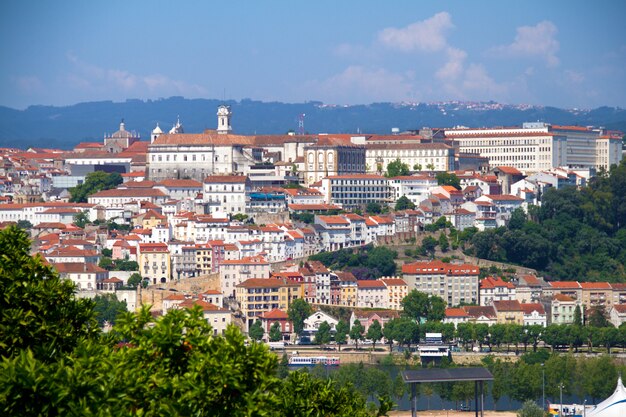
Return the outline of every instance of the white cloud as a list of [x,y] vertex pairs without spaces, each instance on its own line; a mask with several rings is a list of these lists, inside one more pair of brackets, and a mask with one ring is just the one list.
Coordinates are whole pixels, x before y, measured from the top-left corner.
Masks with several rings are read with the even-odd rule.
[[20,91],[24,93],[28,93],[29,94],[41,91],[43,88],[43,83],[38,77],[34,76],[24,75],[26,76],[19,76],[15,78],[15,83]]
[[448,58],[447,62],[436,72],[435,76],[441,80],[454,80],[458,78],[463,72],[464,68],[464,62],[467,57],[467,53],[465,51],[455,48],[449,47],[446,51]]
[[377,101],[401,101],[413,99],[412,73],[400,74],[390,72],[384,69],[373,69],[360,66],[350,66],[340,73],[321,81],[316,80],[308,82],[303,86],[305,91],[316,91],[319,96],[318,98],[330,103],[341,103],[348,104],[365,103]]
[[199,85],[173,79],[161,74],[134,74],[124,69],[110,68],[103,68],[84,61],[71,52],[66,55],[68,60],[72,65],[72,71],[64,77],[71,87],[78,90],[85,90],[102,92],[111,95],[120,95],[127,98],[129,94],[136,94],[140,96],[148,94],[156,94],[160,96],[175,95],[196,96],[206,94],[206,89]]
[[403,28],[386,28],[379,32],[377,38],[380,43],[387,47],[407,52],[416,50],[428,52],[433,52],[442,50],[447,47],[447,43],[446,34],[448,30],[454,28],[450,15],[446,12],[441,12],[428,19],[411,24]]
[[585,79],[585,77],[583,73],[571,70],[566,70],[565,72],[565,76],[567,80],[571,82],[571,83],[578,84],[582,83]]
[[556,26],[551,21],[543,21],[534,26],[523,26],[517,28],[517,34],[513,43],[506,45],[492,48],[491,53],[496,56],[500,55],[506,57],[516,56],[529,57],[536,57],[545,60],[547,67],[554,67],[559,65],[559,59],[556,55],[560,46],[559,42],[555,38],[558,31]]

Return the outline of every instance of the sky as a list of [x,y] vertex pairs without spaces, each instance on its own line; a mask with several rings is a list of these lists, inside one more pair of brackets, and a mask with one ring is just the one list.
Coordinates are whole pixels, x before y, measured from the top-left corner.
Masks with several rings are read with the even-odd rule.
[[626,107],[626,1],[535,0],[379,1],[326,1],[200,1],[118,0],[68,1],[1,0],[0,5],[0,105],[21,109],[34,105],[68,105],[89,101],[168,98],[173,97],[297,102],[320,101],[329,104],[365,104],[377,102],[495,101],[507,104],[524,104],[588,109],[603,106]]

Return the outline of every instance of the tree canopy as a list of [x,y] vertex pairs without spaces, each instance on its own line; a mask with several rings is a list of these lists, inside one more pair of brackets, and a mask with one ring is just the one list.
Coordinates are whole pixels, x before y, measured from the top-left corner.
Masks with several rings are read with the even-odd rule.
[[119,173],[108,173],[101,171],[97,171],[86,174],[85,182],[69,189],[71,196],[70,201],[78,203],[86,203],[89,196],[100,191],[114,188],[124,181]]
[[415,209],[415,204],[407,198],[407,197],[403,195],[397,200],[394,209],[397,211],[410,209],[409,210]]
[[458,190],[462,190],[461,189],[460,179],[453,173],[444,172],[440,172],[436,174],[436,178],[438,183],[438,185],[449,185],[454,187]]
[[293,323],[294,331],[296,334],[301,335],[304,328],[304,320],[309,317],[312,313],[312,308],[308,302],[302,298],[298,298],[290,304],[287,312],[289,320]]
[[387,171],[385,174],[385,176],[390,178],[400,176],[406,176],[410,174],[410,169],[407,163],[403,163],[399,158],[394,161],[390,162],[387,166]]
[[426,320],[441,321],[445,314],[445,301],[437,296],[429,295],[423,292],[413,289],[409,293],[401,302],[404,314],[409,317],[419,322]]

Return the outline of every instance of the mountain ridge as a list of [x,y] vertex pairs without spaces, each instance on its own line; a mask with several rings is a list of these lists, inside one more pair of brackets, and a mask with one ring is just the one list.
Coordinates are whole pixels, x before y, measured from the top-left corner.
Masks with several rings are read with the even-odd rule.
[[111,134],[119,128],[120,121],[124,118],[127,129],[137,131],[143,140],[148,140],[151,131],[158,123],[163,131],[168,131],[179,116],[186,132],[199,132],[217,127],[216,109],[221,104],[231,105],[233,111],[232,126],[236,134],[283,134],[291,130],[297,131],[299,114],[305,114],[304,125],[307,133],[352,133],[389,134],[394,126],[402,131],[414,130],[427,126],[445,128],[456,126],[479,127],[516,126],[529,121],[543,121],[555,124],[590,126],[601,126],[611,129],[626,131],[626,110],[620,108],[604,107],[589,110],[567,109],[545,106],[510,105],[491,102],[393,103],[376,103],[357,105],[331,105],[316,101],[300,103],[265,102],[248,99],[223,101],[215,99],[188,99],[181,97],[171,97],[163,99],[151,100],[129,99],[123,102],[103,101],[79,103],[67,106],[33,105],[21,111],[0,105],[0,147],[56,147],[68,149],[83,141],[101,141],[105,134]]

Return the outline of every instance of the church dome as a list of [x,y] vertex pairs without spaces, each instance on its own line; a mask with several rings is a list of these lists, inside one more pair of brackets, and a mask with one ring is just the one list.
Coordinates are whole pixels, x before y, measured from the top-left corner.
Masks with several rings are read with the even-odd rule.
[[162,134],[163,132],[160,128],[158,122],[156,126],[152,131],[152,134]]

